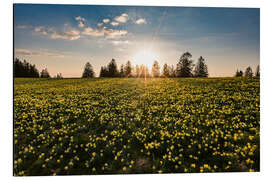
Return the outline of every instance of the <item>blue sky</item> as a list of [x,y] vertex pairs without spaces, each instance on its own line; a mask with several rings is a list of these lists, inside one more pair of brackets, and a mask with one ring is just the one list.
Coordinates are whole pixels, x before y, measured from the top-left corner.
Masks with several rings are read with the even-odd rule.
[[44,5],[16,4],[14,8],[14,46],[15,57],[23,58],[36,65],[38,69],[47,68],[52,76],[59,72],[65,77],[80,77],[85,63],[89,61],[93,66],[97,76],[102,65],[106,65],[114,57],[119,67],[130,59],[133,65],[143,63],[151,68],[154,58],[158,60],[161,66],[165,63],[175,66],[182,53],[189,50],[195,63],[200,56],[205,57],[210,76],[232,76],[237,68],[243,70],[250,65],[254,70],[259,63],[260,33],[260,14],[259,9],[253,8],[211,8],[167,7],[127,6],[106,6],[84,5]]

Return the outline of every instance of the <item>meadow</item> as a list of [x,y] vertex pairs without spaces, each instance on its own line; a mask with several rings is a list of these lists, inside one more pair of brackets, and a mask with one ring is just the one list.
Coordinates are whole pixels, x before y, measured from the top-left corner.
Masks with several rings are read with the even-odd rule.
[[14,78],[14,176],[33,175],[71,175],[94,174],[143,173],[176,173],[225,172],[260,171],[260,78],[116,78],[64,79],[46,79]]

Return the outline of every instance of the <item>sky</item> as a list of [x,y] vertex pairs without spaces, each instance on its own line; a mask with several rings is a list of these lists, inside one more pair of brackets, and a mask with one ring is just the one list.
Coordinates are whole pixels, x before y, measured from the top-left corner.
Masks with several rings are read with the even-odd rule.
[[208,67],[209,77],[222,77],[233,76],[237,69],[245,70],[250,65],[254,72],[260,61],[260,10],[256,8],[222,8],[188,7],[134,6],[76,5],[18,4],[14,4],[14,57],[26,60],[37,67],[39,71],[46,67],[52,77],[60,72],[65,77],[81,77],[85,63],[90,62],[94,69],[96,76],[98,76],[101,66],[107,65],[114,57],[119,68],[129,60],[133,64],[144,64],[151,68],[154,60],[158,61],[161,67],[166,63],[175,67],[181,55],[186,51],[190,52],[195,64],[200,56],[204,58]]

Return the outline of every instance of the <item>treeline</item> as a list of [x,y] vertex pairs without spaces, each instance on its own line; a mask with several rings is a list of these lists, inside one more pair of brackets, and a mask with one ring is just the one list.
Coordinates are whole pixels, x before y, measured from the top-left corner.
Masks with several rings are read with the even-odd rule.
[[[154,61],[150,71],[147,66],[143,65],[137,65],[133,66],[129,60],[125,65],[123,63],[118,70],[117,64],[115,59],[111,60],[108,65],[101,67],[99,77],[132,77],[141,78],[156,77],[154,78],[161,77],[208,77],[208,69],[204,57],[200,56],[196,64],[193,63],[192,56],[190,52],[184,52],[176,65],[176,69],[172,64],[171,66],[166,63],[163,65],[162,70],[157,60]],[[94,77],[94,72],[92,67],[89,61],[85,66],[84,72],[86,72],[90,72],[85,76],[85,73],[83,73],[82,77],[90,77]]]
[[238,70],[238,68],[235,74],[235,77],[244,77],[242,76],[249,77],[254,77],[252,76],[259,77],[260,75],[260,69],[259,64],[256,69],[256,71],[254,75],[252,69],[250,66],[246,68],[245,73],[244,71],[244,74],[242,70]]
[[[44,69],[39,73],[38,69],[36,67],[25,60],[21,61],[20,59],[16,58],[15,57],[14,64],[14,77],[23,77],[40,78],[51,78],[51,77],[46,67],[45,69]],[[53,78],[63,78],[61,73],[59,73]]]
[[27,62],[26,60],[22,61],[20,61],[17,57],[14,62],[14,77],[39,77],[39,72],[35,66],[36,65],[33,65]]
[[[115,59],[113,59],[106,65],[101,67],[99,77],[123,77],[144,78],[148,78],[152,77],[157,78],[159,77],[164,78],[168,77],[172,78],[177,77],[209,77],[208,68],[206,64],[205,60],[201,55],[197,61],[195,65],[190,52],[186,52],[181,55],[176,65],[168,65],[166,62],[161,69],[160,65],[156,59],[154,62],[150,71],[147,66],[143,65],[144,64],[132,66],[131,61],[127,61],[127,63],[120,66],[119,70]],[[17,57],[14,62],[14,77],[30,77],[37,78],[37,77],[44,78],[51,78],[47,68],[43,69],[40,73],[35,66],[29,63],[25,60],[21,61]],[[245,71],[239,70],[235,73],[235,77],[240,77],[244,76],[247,77],[260,76],[260,70],[258,65],[254,76],[251,67],[247,67]],[[82,78],[91,78],[95,77],[95,73],[92,65],[88,61],[85,66],[82,74]],[[52,78],[63,78],[62,73],[56,73],[58,74]]]

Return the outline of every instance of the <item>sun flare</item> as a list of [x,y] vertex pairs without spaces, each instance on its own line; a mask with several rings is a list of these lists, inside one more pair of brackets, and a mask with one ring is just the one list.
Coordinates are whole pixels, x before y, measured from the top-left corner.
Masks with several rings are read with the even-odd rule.
[[156,60],[158,61],[158,56],[153,53],[152,51],[148,50],[142,50],[138,52],[133,58],[133,63],[136,65],[140,65],[142,64],[146,66],[150,69],[151,69],[152,65],[155,59]]

